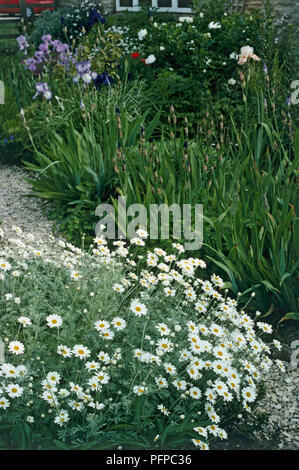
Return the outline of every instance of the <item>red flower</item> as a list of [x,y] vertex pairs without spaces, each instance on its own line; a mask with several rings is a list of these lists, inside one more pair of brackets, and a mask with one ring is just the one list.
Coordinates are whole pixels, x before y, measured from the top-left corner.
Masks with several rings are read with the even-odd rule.
[[140,58],[141,62],[143,62],[145,65],[146,61],[145,63],[146,59],[142,58],[141,60]]
[[140,54],[137,52],[133,52],[131,55],[133,59],[134,59],[138,58]]

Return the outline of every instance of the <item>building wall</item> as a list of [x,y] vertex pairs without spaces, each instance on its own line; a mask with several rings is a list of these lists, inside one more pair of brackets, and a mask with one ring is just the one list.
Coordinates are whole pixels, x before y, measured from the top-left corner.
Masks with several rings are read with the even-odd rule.
[[246,0],[245,3],[245,7],[247,11],[251,11],[255,9],[263,7],[262,6],[263,0]]

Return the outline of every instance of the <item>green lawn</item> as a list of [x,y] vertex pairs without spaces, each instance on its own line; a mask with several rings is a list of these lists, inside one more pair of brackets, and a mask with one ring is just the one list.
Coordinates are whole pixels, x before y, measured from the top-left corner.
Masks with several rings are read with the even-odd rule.
[[[0,37],[1,35],[14,34],[18,34],[19,32],[19,23],[3,23],[0,19]],[[1,41],[3,41],[2,39]]]

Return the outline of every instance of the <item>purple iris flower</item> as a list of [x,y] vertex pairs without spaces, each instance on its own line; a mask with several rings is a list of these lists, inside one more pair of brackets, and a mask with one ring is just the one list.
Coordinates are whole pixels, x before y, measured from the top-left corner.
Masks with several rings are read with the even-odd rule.
[[90,71],[91,65],[90,61],[84,61],[82,62],[78,62],[76,65],[76,69],[79,74],[82,75],[85,73],[89,73]]
[[26,37],[24,35],[20,35],[16,40],[17,40],[19,47],[20,50],[25,50],[29,47],[29,43],[27,41]]
[[43,52],[49,53],[49,43],[41,43],[39,46],[39,50]]
[[265,75],[268,75],[268,69],[266,63],[263,63],[263,68]]
[[35,54],[34,53],[36,63],[39,64],[46,60],[45,55],[44,57],[44,52],[42,51],[36,51]]
[[95,86],[97,90],[100,90],[103,85],[110,85],[113,83],[113,79],[106,73],[108,72],[103,72],[105,73],[98,74],[94,81]]
[[91,9],[89,13],[89,17],[87,21],[86,28],[88,32],[96,22],[100,22],[103,24],[105,23],[106,19],[103,17],[101,15],[96,9]]
[[55,40],[51,42],[51,43],[53,47],[58,53],[67,51],[68,49],[69,51],[69,47],[68,45],[63,43],[59,40]]
[[52,40],[52,36],[49,34],[45,35],[43,35],[42,38],[42,42],[46,43],[50,43]]
[[36,67],[37,63],[35,59],[33,58],[29,58],[25,60],[25,67],[31,71],[32,71],[32,72],[36,70]]
[[34,95],[33,99],[34,99],[40,94],[41,94],[48,100],[50,100],[52,96],[52,92],[51,92],[47,83],[43,82],[38,82],[40,83],[36,83],[36,89],[37,93]]

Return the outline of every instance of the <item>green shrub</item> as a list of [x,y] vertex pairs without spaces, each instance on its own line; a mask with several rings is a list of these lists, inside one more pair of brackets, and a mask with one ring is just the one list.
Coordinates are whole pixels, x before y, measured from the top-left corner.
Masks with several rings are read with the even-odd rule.
[[69,7],[58,8],[53,11],[45,11],[34,23],[34,28],[30,35],[30,42],[34,43],[37,47],[41,43],[42,35],[51,35],[53,39],[69,42],[73,42],[78,43],[84,36],[84,30],[89,30],[90,26],[89,24],[90,12],[94,10],[98,11],[98,1],[94,0],[77,0],[70,3]]
[[30,160],[32,155],[32,150],[30,146],[30,141],[27,133],[24,127],[20,112],[20,105],[12,83],[5,80],[5,104],[1,105],[0,110],[0,163],[11,164],[20,164],[22,159]]

